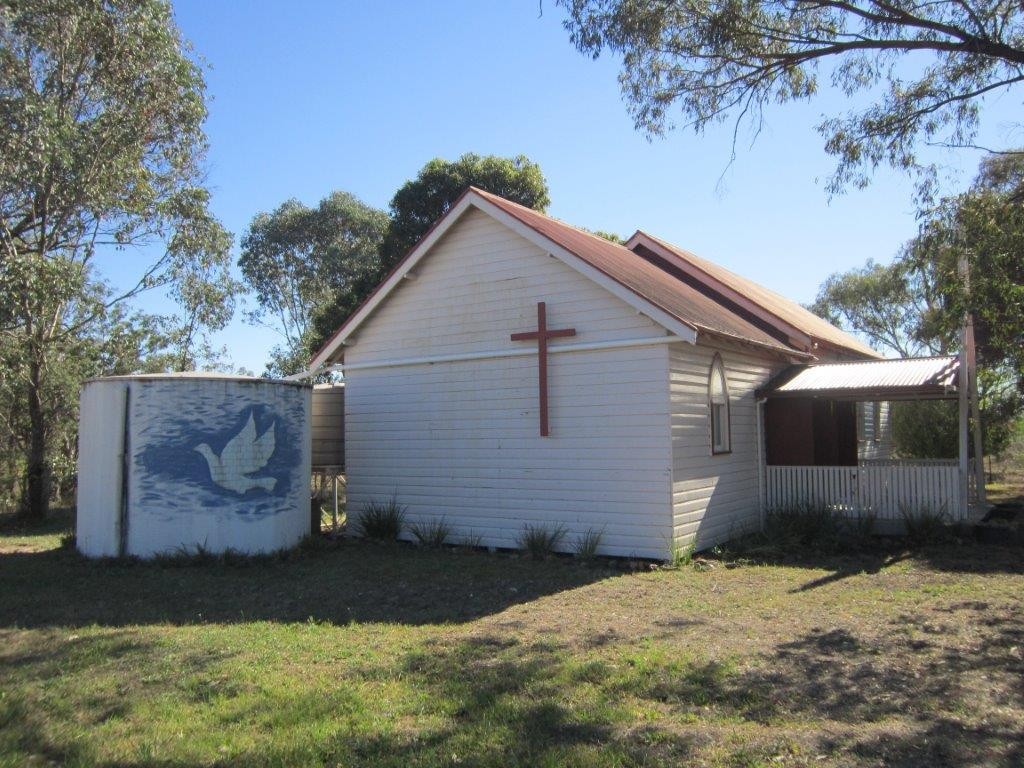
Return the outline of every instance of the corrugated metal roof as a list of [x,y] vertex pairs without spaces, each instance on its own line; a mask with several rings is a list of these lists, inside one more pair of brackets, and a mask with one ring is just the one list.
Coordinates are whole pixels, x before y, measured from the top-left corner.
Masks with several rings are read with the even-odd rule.
[[570,252],[617,282],[682,322],[700,331],[750,342],[790,354],[801,354],[694,288],[678,280],[625,247],[498,196],[476,188],[472,190],[519,221]]
[[716,287],[727,282],[734,294],[743,296],[768,313],[788,314],[790,324],[809,337],[825,340],[833,346],[860,355],[877,357],[878,353],[793,302],[726,270],[657,239],[697,274],[695,286],[666,271],[628,248],[475,187],[469,187],[444,217],[435,222],[417,245],[393,269],[313,357],[313,361],[329,361],[339,346],[339,340],[363,320],[368,308],[381,300],[381,290],[453,212],[466,197],[477,196],[610,278],[645,301],[698,332],[749,343],[796,358],[811,359],[815,356],[802,345],[787,344],[779,328],[759,317],[756,324],[736,311],[736,302],[726,301],[718,294],[701,290],[701,286]]
[[699,279],[703,276],[708,276],[718,284],[711,287],[724,288],[733,293],[735,297],[748,299],[769,314],[813,338],[839,348],[874,358],[880,357],[879,353],[854,337],[814,314],[796,302],[727,269],[648,233],[641,231],[637,233],[659,244],[687,268],[689,273]]
[[840,396],[864,393],[898,395],[937,395],[951,392],[955,388],[959,369],[959,361],[955,356],[916,358],[794,366],[764,387],[762,394],[769,396]]

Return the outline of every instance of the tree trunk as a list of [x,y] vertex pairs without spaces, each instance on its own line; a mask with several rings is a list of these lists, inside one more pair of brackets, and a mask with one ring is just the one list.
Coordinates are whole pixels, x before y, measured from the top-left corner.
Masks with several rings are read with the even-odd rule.
[[26,474],[25,493],[21,511],[25,518],[39,523],[46,518],[49,508],[49,492],[46,430],[45,417],[42,400],[42,367],[38,359],[33,359],[29,364],[29,380],[27,396],[30,425],[30,439]]

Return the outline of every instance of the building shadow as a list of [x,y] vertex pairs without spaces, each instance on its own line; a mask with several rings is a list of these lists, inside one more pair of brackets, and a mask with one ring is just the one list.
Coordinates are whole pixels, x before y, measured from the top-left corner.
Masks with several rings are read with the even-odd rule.
[[414,625],[466,622],[503,611],[511,606],[622,575],[622,571],[607,564],[584,565],[562,559],[537,562],[521,556],[454,549],[433,550],[355,541],[278,558],[182,558],[151,562],[127,560],[91,561],[68,549],[0,554],[0,628],[75,627],[94,625],[113,627],[159,623],[178,625],[262,621],[292,622],[312,620],[342,625],[352,622],[388,622]]

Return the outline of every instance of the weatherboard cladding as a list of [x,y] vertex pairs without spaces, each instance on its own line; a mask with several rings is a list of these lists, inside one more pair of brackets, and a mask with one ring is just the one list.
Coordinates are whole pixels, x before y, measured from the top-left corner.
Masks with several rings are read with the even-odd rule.
[[[516,547],[524,525],[566,526],[565,548],[587,530],[604,530],[602,553],[664,557],[670,540],[710,545],[757,524],[757,390],[795,359],[810,359],[811,339],[723,290],[685,280],[628,249],[485,192],[471,189],[396,270],[314,358],[319,362],[338,358],[343,341],[346,384],[345,419],[349,508],[354,521],[369,502],[395,496],[407,507],[410,524],[445,519],[457,540],[467,537],[489,546]],[[537,301],[546,301],[551,327],[575,327],[578,336],[552,342],[549,387],[551,437],[538,435],[537,357],[509,335],[535,329]],[[722,354],[731,397],[732,453],[711,454],[707,402],[708,373],[714,352]],[[868,356],[838,330],[847,346],[823,344],[816,357]]]
[[[678,541],[693,541],[698,548],[705,549],[757,528],[759,524],[758,493],[757,409],[755,392],[758,386],[786,364],[770,354],[755,354],[733,347],[672,344],[669,355],[671,411],[673,532]],[[708,377],[715,352],[720,354],[729,390],[730,410],[731,452],[713,455],[710,448],[708,412]]]
[[[454,542],[477,536],[485,546],[516,547],[525,524],[564,525],[568,532],[561,546],[570,551],[577,537],[590,529],[604,531],[603,553],[663,557],[671,534],[670,492],[671,456],[668,416],[668,355],[664,329],[616,297],[482,211],[470,210],[437,242],[412,281],[405,281],[363,325],[346,353],[345,429],[348,509],[355,520],[368,502],[396,496],[407,508],[409,524],[444,519],[452,528]],[[510,342],[510,334],[536,327],[536,301],[546,300],[551,327],[575,326],[578,337],[552,341],[549,376],[551,437],[539,437],[536,343]],[[532,355],[361,368],[376,361],[474,350],[533,349]],[[566,351],[575,342],[611,342],[649,338],[650,344],[622,348]]]

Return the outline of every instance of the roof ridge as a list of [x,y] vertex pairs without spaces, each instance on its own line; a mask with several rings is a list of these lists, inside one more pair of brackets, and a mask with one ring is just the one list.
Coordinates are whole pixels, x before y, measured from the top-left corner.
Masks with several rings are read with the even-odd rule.
[[551,215],[547,212],[534,209],[522,204],[472,185],[468,188],[488,198],[495,198],[506,204],[510,204],[531,214],[541,216],[560,225],[568,227],[601,243],[611,245],[639,258],[633,251],[621,243],[617,243],[601,236],[585,228]]

